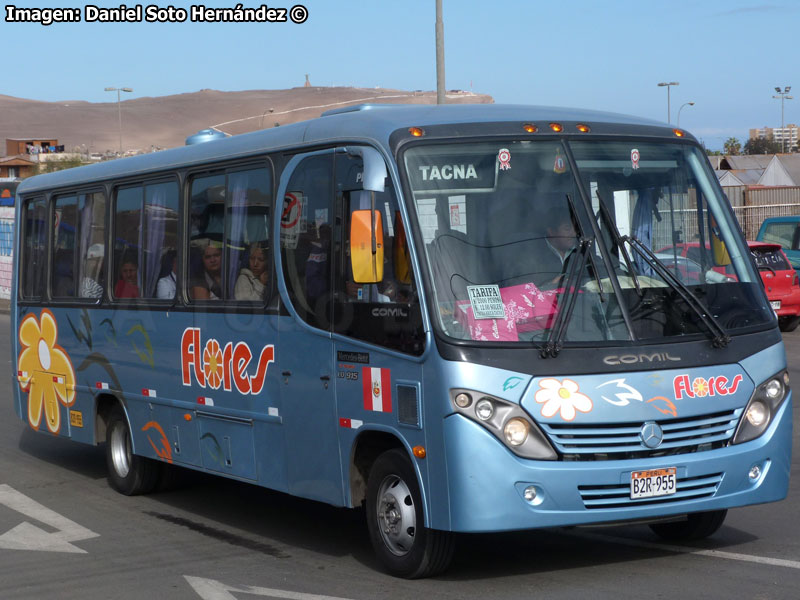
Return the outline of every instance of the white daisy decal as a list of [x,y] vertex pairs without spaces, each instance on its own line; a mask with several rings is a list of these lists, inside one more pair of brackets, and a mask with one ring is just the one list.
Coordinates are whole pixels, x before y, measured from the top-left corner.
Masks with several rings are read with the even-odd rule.
[[544,378],[539,383],[540,388],[535,395],[535,401],[542,405],[542,416],[548,419],[560,412],[560,417],[566,421],[572,421],[576,415],[576,411],[587,413],[593,409],[593,403],[589,397],[579,392],[579,387],[577,383],[569,379],[561,381],[554,378]]

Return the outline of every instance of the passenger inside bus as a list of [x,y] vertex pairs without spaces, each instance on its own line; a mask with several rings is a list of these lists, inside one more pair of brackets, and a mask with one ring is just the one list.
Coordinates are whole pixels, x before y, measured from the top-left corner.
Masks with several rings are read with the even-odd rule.
[[546,214],[546,230],[545,243],[537,257],[538,263],[534,281],[540,288],[551,289],[558,286],[562,281],[570,255],[575,248],[577,240],[575,230],[568,211],[565,206],[551,207]]
[[166,275],[158,279],[156,290],[156,297],[159,299],[173,299],[176,293],[177,253],[173,250],[169,250],[165,256],[165,262],[170,270]]
[[102,273],[102,269],[104,254],[104,248],[102,244],[98,243],[90,246],[87,251],[83,277],[79,289],[79,296],[85,298],[99,298],[103,296]]
[[218,300],[222,298],[222,269],[221,250],[218,244],[212,242],[207,239],[201,241],[200,247],[203,247],[202,262],[202,266],[199,271],[192,276],[190,283],[190,294],[193,299],[205,300]]
[[268,259],[268,250],[262,243],[254,243],[249,246],[248,268],[242,268],[236,281],[234,292],[234,299],[239,300],[260,301],[265,299],[270,280],[270,271]]
[[114,290],[114,296],[117,298],[139,298],[138,275],[138,266],[134,259],[130,258],[124,257],[121,264],[119,273],[119,278]]

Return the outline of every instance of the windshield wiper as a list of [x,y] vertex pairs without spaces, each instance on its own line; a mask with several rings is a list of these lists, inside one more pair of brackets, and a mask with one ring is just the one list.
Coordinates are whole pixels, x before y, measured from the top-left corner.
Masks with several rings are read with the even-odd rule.
[[625,246],[623,238],[620,234],[615,221],[611,216],[609,210],[602,198],[598,192],[597,196],[600,208],[600,212],[608,227],[612,239],[621,252],[625,263],[638,295],[642,297],[643,293],[630,256]]
[[561,303],[546,343],[540,351],[540,358],[557,357],[563,346],[563,342],[575,305],[579,291],[578,284],[585,268],[593,240],[588,238],[580,238],[577,252],[580,256],[580,261],[573,257],[569,265],[564,293],[567,297]]
[[[577,214],[574,203],[570,194],[566,194],[566,198],[571,212],[571,216],[575,230],[581,240],[585,238],[585,236],[583,228]],[[606,301],[603,292],[602,285],[593,253],[588,253],[588,258],[591,265],[595,280],[598,287],[598,297],[601,303]]]
[[675,289],[684,301],[698,316],[712,335],[712,346],[719,348],[727,346],[731,339],[721,324],[717,321],[699,298],[672,272],[664,265],[656,255],[635,236],[623,236],[621,240],[628,243],[635,252],[668,283]]

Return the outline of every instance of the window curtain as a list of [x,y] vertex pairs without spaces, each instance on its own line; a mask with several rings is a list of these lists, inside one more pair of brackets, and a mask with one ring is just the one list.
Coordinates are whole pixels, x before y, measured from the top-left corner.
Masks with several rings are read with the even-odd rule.
[[167,199],[166,190],[161,186],[152,186],[145,189],[145,204],[144,217],[145,243],[143,247],[145,256],[145,279],[142,297],[150,298],[155,297],[155,292],[161,269],[162,251],[164,245],[167,210]]
[[248,207],[247,202],[247,194],[249,178],[249,172],[236,172],[230,174],[228,178],[228,190],[230,199],[229,208],[229,221],[227,247],[229,248],[227,268],[228,274],[227,282],[228,292],[228,298],[233,298],[236,279],[240,270],[243,257],[249,240],[245,239],[245,229],[247,222]]
[[94,206],[94,194],[89,194],[79,196],[79,203],[83,205],[79,208],[79,257],[78,282],[78,288],[80,291],[82,283],[88,274],[86,272],[88,252],[91,242],[92,227]]
[[[632,223],[633,235],[643,244],[648,248],[653,249],[653,219],[655,215],[660,221],[660,216],[657,209],[657,196],[652,188],[640,190],[633,214]],[[633,260],[639,273],[648,276],[654,276],[654,271],[639,254],[634,253]]]

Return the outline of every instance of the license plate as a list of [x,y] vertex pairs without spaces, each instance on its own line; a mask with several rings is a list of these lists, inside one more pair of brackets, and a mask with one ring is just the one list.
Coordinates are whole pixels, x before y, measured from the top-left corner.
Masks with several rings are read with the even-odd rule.
[[779,310],[781,307],[781,301],[770,301],[771,308],[774,310]]
[[676,493],[676,467],[632,472],[630,486],[630,499],[636,499],[658,497],[671,495]]

